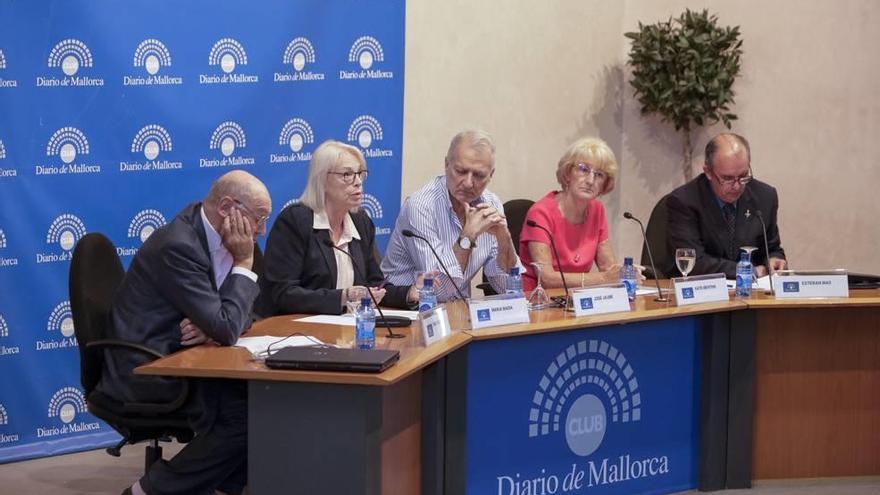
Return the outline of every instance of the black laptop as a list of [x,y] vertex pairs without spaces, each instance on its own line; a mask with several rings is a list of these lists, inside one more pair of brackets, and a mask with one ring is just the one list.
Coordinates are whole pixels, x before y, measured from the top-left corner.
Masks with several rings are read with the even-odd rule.
[[285,369],[323,371],[338,371],[378,373],[387,369],[399,360],[399,351],[395,350],[372,349],[366,350],[325,346],[298,346],[281,348],[265,359],[266,366],[275,369]]

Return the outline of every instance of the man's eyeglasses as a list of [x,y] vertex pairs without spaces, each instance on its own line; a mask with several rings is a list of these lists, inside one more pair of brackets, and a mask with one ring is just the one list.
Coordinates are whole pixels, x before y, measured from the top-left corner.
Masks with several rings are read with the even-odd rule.
[[588,165],[584,163],[578,163],[574,165],[573,169],[576,175],[583,177],[588,176],[592,174],[595,180],[603,180],[607,178],[607,172],[594,168],[592,168]]
[[256,226],[260,227],[266,224],[270,216],[264,215],[258,215],[251,210],[251,209],[238,199],[234,199],[235,204],[242,209],[247,213],[257,220]]
[[329,172],[327,173],[339,176],[345,184],[349,185],[354,183],[354,179],[356,175],[363,183],[367,180],[368,176],[368,170],[365,169],[357,172],[350,171],[338,172]]
[[747,185],[753,178],[753,174],[750,168],[746,174],[739,177],[719,176],[713,172],[713,174],[720,185],[728,188],[733,186],[736,184],[743,186]]

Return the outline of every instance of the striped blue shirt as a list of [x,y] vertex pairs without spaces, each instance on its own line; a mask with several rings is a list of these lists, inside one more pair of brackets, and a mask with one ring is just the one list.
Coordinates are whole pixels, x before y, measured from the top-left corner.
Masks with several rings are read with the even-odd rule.
[[[445,175],[441,175],[431,181],[404,201],[380,268],[389,282],[395,285],[413,285],[418,271],[436,270],[441,273],[435,280],[434,286],[440,302],[457,298],[457,293],[424,241],[418,239],[404,237],[401,232],[407,229],[429,240],[452,276],[453,281],[466,296],[470,297],[470,281],[482,268],[496,292],[503,293],[507,275],[497,265],[498,248],[496,238],[488,233],[481,234],[476,240],[476,247],[472,249],[467,266],[463,273],[453,250],[462,230],[462,225],[454,210],[450,199]],[[477,202],[488,203],[503,213],[503,206],[498,196],[485,189]]]

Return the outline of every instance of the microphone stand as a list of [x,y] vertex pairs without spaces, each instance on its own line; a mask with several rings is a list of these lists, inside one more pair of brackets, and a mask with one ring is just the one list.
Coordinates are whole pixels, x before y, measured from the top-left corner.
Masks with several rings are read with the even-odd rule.
[[550,240],[552,250],[558,266],[565,294],[564,311],[574,311],[573,302],[570,296],[569,289],[564,274],[558,252],[556,248],[552,233],[546,228],[533,220],[527,220],[526,222],[528,226],[541,229],[547,234]]
[[439,264],[455,289],[458,296],[467,304],[467,299],[453,279],[448,269],[430,242],[425,238],[407,229],[400,231],[404,237],[415,238],[420,240],[426,243],[430,249],[435,259]]
[[649,243],[647,239],[645,229],[643,223],[628,211],[623,214],[624,218],[632,220],[638,223],[643,237],[643,241],[648,253],[658,293],[658,296],[653,300],[656,302],[668,302],[669,298],[663,295],[661,288],[660,288],[658,275]]
[[[406,335],[393,332],[378,302],[368,286],[366,290],[370,298],[373,302],[378,312],[387,331],[387,338],[397,339],[406,337],[404,336]],[[324,243],[326,246],[345,254],[351,260],[353,268],[361,278],[363,278],[366,284],[368,279],[360,271],[351,254],[335,245],[330,239],[324,239]]]

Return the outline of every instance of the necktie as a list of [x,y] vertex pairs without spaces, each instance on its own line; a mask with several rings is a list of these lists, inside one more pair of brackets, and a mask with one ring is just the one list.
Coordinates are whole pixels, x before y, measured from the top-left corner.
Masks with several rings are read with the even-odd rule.
[[728,240],[727,255],[728,259],[734,259],[735,249],[735,234],[736,212],[735,208],[732,204],[726,203],[723,207],[724,218],[727,226],[728,236]]

